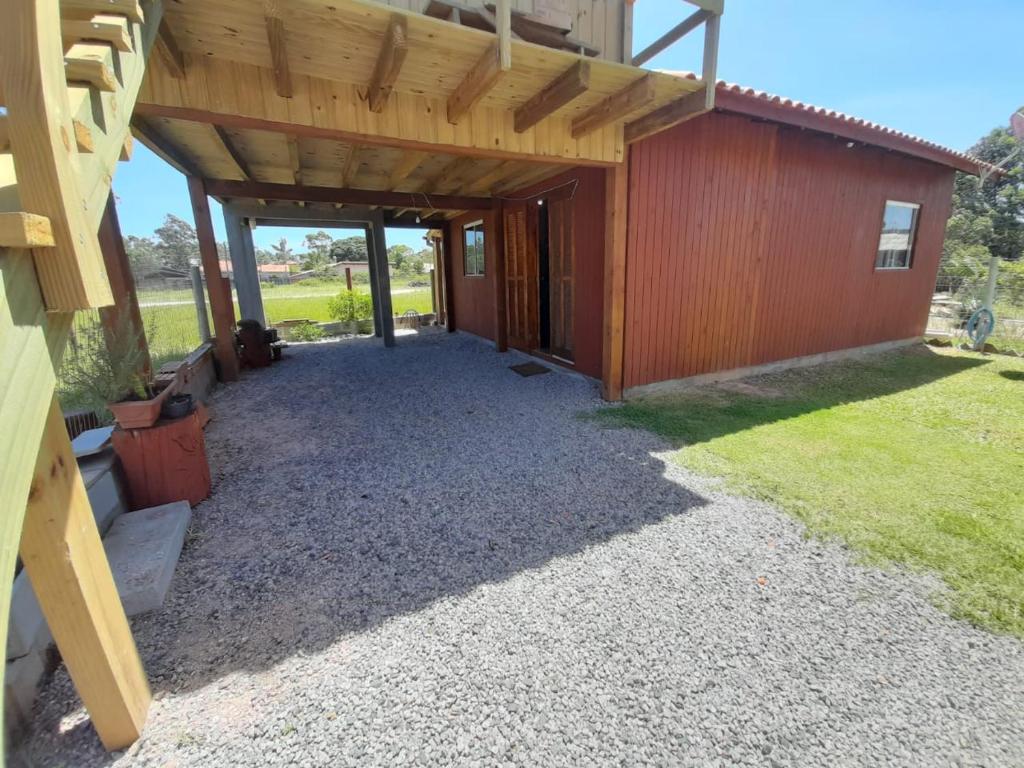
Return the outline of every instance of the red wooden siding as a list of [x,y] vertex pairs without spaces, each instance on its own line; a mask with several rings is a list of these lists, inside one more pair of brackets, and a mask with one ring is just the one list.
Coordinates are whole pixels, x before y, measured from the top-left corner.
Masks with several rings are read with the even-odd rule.
[[[633,145],[629,180],[624,379],[626,387],[917,336],[924,332],[951,200],[953,169],[877,149],[847,145],[833,137],[715,112]],[[921,203],[912,269],[904,271],[873,270],[885,199]],[[587,313],[587,323],[597,326],[599,314]]]
[[[469,213],[452,220],[451,230],[452,236],[453,298],[457,328],[488,339],[494,340],[494,284],[492,271],[494,267],[494,239],[496,235],[491,211]],[[464,225],[483,219],[484,225],[485,261],[484,276],[465,276],[464,247]]]

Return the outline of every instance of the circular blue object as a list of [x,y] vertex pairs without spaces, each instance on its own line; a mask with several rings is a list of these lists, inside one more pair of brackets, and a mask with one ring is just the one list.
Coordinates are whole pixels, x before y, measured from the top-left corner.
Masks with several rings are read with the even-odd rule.
[[988,308],[981,308],[973,313],[967,323],[966,330],[969,337],[975,347],[979,347],[984,344],[994,327],[994,315]]

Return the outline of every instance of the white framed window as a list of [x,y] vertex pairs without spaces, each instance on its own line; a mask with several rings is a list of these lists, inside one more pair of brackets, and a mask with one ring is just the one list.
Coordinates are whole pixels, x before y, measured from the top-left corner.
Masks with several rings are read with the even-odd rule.
[[485,253],[483,220],[464,225],[464,247],[463,251],[464,269],[464,277],[479,277],[485,275]]
[[886,200],[875,266],[875,270],[906,270],[911,268],[913,259],[913,251],[920,208],[920,204],[905,202]]

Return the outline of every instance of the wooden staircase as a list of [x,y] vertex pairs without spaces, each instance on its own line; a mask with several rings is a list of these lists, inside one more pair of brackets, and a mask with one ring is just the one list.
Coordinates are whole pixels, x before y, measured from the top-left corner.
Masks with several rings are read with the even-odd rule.
[[162,15],[162,2],[127,0],[7,0],[0,26],[0,186],[0,503],[0,637],[6,637],[10,587],[20,539],[20,553],[54,637],[103,743],[112,750],[137,739],[149,702],[148,688],[96,529],[55,396],[56,377],[74,311],[113,304],[97,233],[110,193],[115,165],[130,152],[129,122]]

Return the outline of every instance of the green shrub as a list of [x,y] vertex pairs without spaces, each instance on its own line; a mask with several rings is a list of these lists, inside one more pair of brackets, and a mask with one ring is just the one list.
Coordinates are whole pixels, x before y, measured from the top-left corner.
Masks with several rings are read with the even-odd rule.
[[353,272],[352,276],[352,280],[354,284],[358,284],[362,285],[369,284],[369,276],[367,272]]
[[342,322],[364,319],[372,317],[373,311],[372,299],[369,295],[354,291],[344,290],[328,301],[328,311],[331,317]]
[[291,337],[297,341],[317,341],[323,338],[324,332],[320,326],[311,322],[305,322],[296,326],[291,329]]

